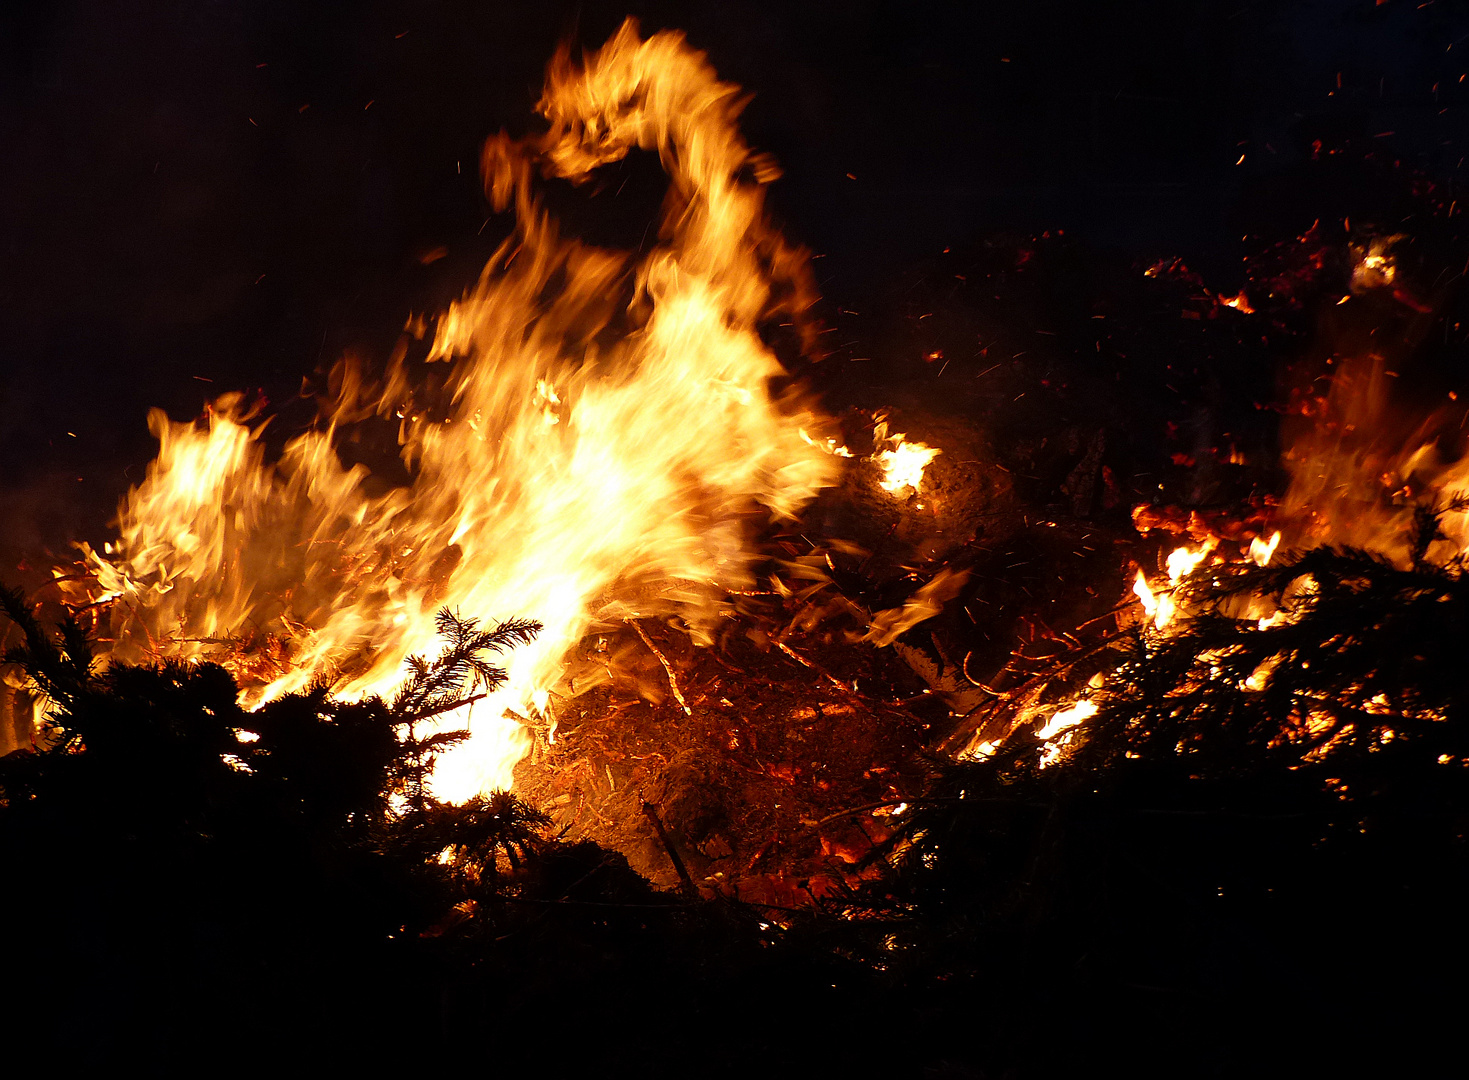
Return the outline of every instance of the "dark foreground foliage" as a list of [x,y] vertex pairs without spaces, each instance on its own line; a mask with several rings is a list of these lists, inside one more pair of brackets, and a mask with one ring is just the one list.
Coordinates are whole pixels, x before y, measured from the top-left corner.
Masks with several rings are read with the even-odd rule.
[[[36,622],[19,595],[0,596],[24,641],[7,656],[50,701],[44,748],[0,758],[0,915],[5,929],[3,1005],[14,1037],[57,1072],[134,1063],[150,1073],[229,1074],[264,1068],[358,1070],[458,1066],[480,1070],[536,1067],[543,1075],[720,1072],[733,1060],[778,1060],[799,1009],[848,1015],[872,995],[838,989],[867,973],[819,950],[775,950],[772,924],[757,911],[659,893],[615,852],[548,837],[544,816],[505,792],[450,807],[425,793],[423,776],[452,735],[426,735],[422,722],[504,679],[483,655],[526,641],[539,627],[517,622],[486,631],[445,615],[448,648],[436,661],[411,661],[406,685],[391,701],[340,702],[319,686],[246,713],[229,674],[215,665],[116,666],[98,674],[85,636],[70,622],[55,637]],[[831,1015],[814,1027],[802,1019],[797,1037],[814,1040]]]
[[[658,893],[612,852],[550,837],[538,812],[503,793],[454,808],[433,802],[420,782],[439,741],[419,737],[421,720],[502,676],[480,658],[534,632],[520,624],[488,632],[446,617],[449,647],[439,662],[417,664],[394,702],[341,703],[319,688],[243,713],[228,675],[211,665],[93,670],[84,638],[70,626],[54,641],[14,596],[5,605],[26,641],[12,656],[52,700],[52,746],[0,761],[6,992],[16,1032],[60,1068],[137,1062],[150,1072],[228,1073],[264,1067],[533,1069],[541,1075],[834,1075],[902,1077],[1417,1075],[1455,1049],[1469,949],[1464,651],[1469,594],[1460,566],[1396,568],[1362,554],[1315,551],[1278,569],[1241,573],[1206,587],[1200,615],[1178,636],[1124,641],[1105,703],[1063,761],[1041,768],[1041,743],[1021,734],[988,761],[937,764],[928,795],[903,814],[872,889],[799,913]],[[1232,593],[1289,597],[1293,616],[1266,629],[1229,615]]]
[[[989,760],[947,766],[890,842],[890,901],[868,898],[867,910],[889,922],[893,969],[943,1003],[965,1000],[994,1039],[987,1067],[1048,1074],[1100,1065],[1157,1075],[1418,1075],[1441,1055],[1463,1056],[1445,1042],[1463,1014],[1469,943],[1469,682],[1463,657],[1469,642],[1469,584],[1459,563],[1399,568],[1366,553],[1319,549],[1269,568],[1213,569],[1192,589],[1199,613],[1171,637],[1134,633],[1109,647],[1107,686],[1064,761],[1043,768],[1043,744],[1021,733]],[[1283,602],[1289,617],[1263,628],[1244,611],[1247,596]],[[1102,658],[1080,664],[1081,683]]]

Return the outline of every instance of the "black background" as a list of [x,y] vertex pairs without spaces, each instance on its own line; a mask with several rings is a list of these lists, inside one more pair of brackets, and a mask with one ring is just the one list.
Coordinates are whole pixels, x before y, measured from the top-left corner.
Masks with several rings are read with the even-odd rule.
[[[1144,0],[1127,4],[1048,2],[783,2],[552,3],[433,0],[285,4],[263,0],[11,0],[0,17],[0,312],[0,543],[10,555],[102,527],[127,483],[139,481],[152,450],[143,415],[154,404],[184,419],[221,391],[244,388],[283,402],[307,373],[349,349],[380,358],[411,311],[436,310],[470,283],[504,230],[488,217],[477,174],[478,146],[491,131],[528,129],[546,60],[566,35],[596,46],[630,13],[648,30],[681,27],[724,76],[755,93],[745,117],[750,142],[777,155],[786,172],[770,199],[788,234],[825,257],[816,264],[826,297],[849,304],[899,278],[914,260],[997,233],[1058,228],[1121,257],[1182,256],[1225,289],[1239,276],[1245,233],[1300,230],[1334,208],[1291,186],[1314,141],[1372,140],[1427,176],[1453,177],[1466,153],[1461,103],[1469,97],[1469,7],[1463,3]],[[657,205],[656,182],[630,184],[605,228],[632,236]],[[425,266],[421,257],[439,246],[449,254]]]

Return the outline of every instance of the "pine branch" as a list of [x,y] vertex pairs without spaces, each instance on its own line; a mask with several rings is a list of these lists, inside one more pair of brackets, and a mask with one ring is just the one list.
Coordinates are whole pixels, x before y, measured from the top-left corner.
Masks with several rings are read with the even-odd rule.
[[427,778],[439,753],[470,737],[468,731],[438,732],[426,738],[418,737],[415,724],[454,710],[500,688],[508,677],[504,669],[487,662],[483,653],[498,653],[532,641],[542,625],[530,620],[510,619],[488,630],[479,629],[478,622],[445,608],[438,612],[435,625],[448,644],[433,662],[415,654],[405,660],[410,675],[394,696],[389,708],[396,724],[407,727],[404,743],[406,755],[398,777],[407,789],[410,805],[418,812],[428,807]]
[[3,661],[20,665],[36,688],[50,704],[45,718],[60,729],[63,718],[74,712],[83,695],[94,683],[96,666],[90,642],[80,625],[69,614],[60,626],[60,644],[53,640],[34,616],[20,590],[0,588],[0,609],[21,631],[24,642],[5,651]]

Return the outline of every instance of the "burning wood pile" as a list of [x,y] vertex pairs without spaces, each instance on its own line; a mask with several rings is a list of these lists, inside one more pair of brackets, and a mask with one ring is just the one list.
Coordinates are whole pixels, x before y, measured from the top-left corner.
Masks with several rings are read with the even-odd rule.
[[[520,143],[498,135],[484,146],[485,189],[496,210],[514,209],[516,229],[470,293],[435,320],[412,319],[385,371],[375,377],[344,360],[320,391],[320,425],[290,440],[279,460],[267,460],[260,435],[269,418],[236,394],[219,398],[201,424],[150,417],[160,454],[119,512],[119,536],[54,575],[62,601],[87,614],[112,663],[211,660],[229,669],[252,706],[324,681],[346,698],[390,692],[409,656],[433,651],[439,610],[536,619],[543,629],[509,658],[506,686],[433,719],[439,730],[470,733],[434,765],[434,795],[454,802],[517,785],[568,828],[629,852],[638,868],[663,884],[693,863],[707,892],[748,874],[787,904],[797,879],[825,881],[826,861],[797,875],[787,864],[837,851],[836,866],[863,854],[846,823],[822,836],[819,820],[840,807],[900,800],[931,721],[910,710],[926,688],[882,649],[955,596],[963,575],[940,568],[910,577],[887,610],[870,609],[833,585],[838,565],[854,581],[871,557],[837,535],[813,544],[796,517],[856,459],[809,393],[794,385],[763,333],[788,328],[791,347],[813,350],[816,331],[808,263],[763,218],[763,189],[779,171],[739,137],[738,94],[673,34],[643,40],[631,25],[580,66],[564,55],[552,63],[540,107],[550,130]],[[536,192],[544,178],[584,184],[597,168],[637,149],[659,153],[671,182],[656,245],[641,253],[599,249],[563,235]],[[892,519],[939,510],[915,496],[938,449],[908,439],[879,414],[864,423],[862,467],[846,484]],[[663,805],[674,833],[654,825],[652,803]]]
[[[1094,292],[1060,285],[1103,278],[1060,232],[945,256],[876,313],[824,312],[881,361],[827,349],[807,259],[766,220],[763,192],[779,171],[738,133],[739,94],[674,33],[642,38],[631,22],[594,55],[553,59],[539,106],[548,130],[529,139],[490,138],[482,162],[490,203],[515,214],[515,232],[463,299],[435,318],[414,317],[382,370],[343,360],[316,388],[319,422],[267,456],[264,406],[226,394],[199,423],[150,416],[160,454],[120,508],[117,537],[54,570],[39,599],[80,619],[58,648],[17,600],[10,613],[27,633],[2,699],[21,750],[0,780],[16,805],[44,789],[32,760],[95,748],[92,652],[115,673],[109,690],[196,704],[236,740],[209,750],[230,769],[294,790],[285,714],[301,709],[349,767],[348,728],[372,744],[381,805],[350,811],[352,855],[416,860],[401,882],[433,880],[433,900],[395,932],[472,958],[444,983],[445,1014],[473,1027],[474,963],[531,964],[556,904],[611,911],[622,949],[720,939],[746,977],[781,934],[803,979],[839,960],[840,1000],[916,992],[908,1021],[929,1034],[972,1009],[1036,1033],[1018,998],[1047,991],[1016,974],[1036,957],[1097,964],[1099,986],[1188,982],[1155,939],[1134,956],[1096,927],[1117,913],[1085,891],[1105,879],[1126,904],[1161,901],[1115,867],[1133,858],[1178,858],[1186,908],[1204,886],[1274,913],[1266,878],[1317,904],[1320,882],[1182,848],[1203,842],[1292,852],[1347,840],[1417,882],[1385,851],[1402,819],[1425,822],[1417,852],[1451,862],[1446,896],[1462,889],[1463,693],[1451,673],[1464,636],[1465,410],[1422,358],[1454,295],[1426,290],[1404,236],[1320,224],[1256,258],[1245,290],[1225,296],[1173,259]],[[581,184],[634,151],[657,153],[670,182],[654,243],[634,252],[598,248],[564,234],[539,193],[545,183]],[[1220,942],[1183,917],[1166,919],[1200,956]],[[1073,986],[1050,1003],[1072,1010],[1090,993]],[[1320,881],[1350,878],[1350,856]],[[1117,933],[1142,934],[1134,909]],[[502,647],[503,672],[479,656]]]

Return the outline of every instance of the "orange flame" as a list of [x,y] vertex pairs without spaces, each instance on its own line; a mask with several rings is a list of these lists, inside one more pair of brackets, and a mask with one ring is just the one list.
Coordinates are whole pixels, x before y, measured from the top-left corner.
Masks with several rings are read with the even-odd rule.
[[1443,408],[1417,419],[1393,407],[1390,390],[1397,375],[1380,355],[1342,362],[1333,378],[1329,395],[1310,409],[1312,424],[1296,436],[1284,457],[1293,477],[1279,510],[1290,541],[1303,548],[1322,544],[1369,549],[1405,565],[1411,549],[1416,508],[1448,509],[1441,517],[1442,538],[1429,545],[1426,555],[1438,563],[1469,547],[1469,518],[1461,504],[1469,489],[1469,455],[1446,461],[1461,439],[1462,409]]
[[[637,616],[678,610],[700,641],[720,612],[721,589],[750,585],[746,522],[752,507],[788,517],[836,478],[840,465],[824,419],[792,398],[773,399],[769,387],[785,372],[757,332],[776,313],[796,318],[812,299],[805,253],[791,248],[765,220],[764,187],[779,171],[738,133],[741,96],[674,32],[642,39],[631,20],[600,50],[578,64],[564,47],[551,62],[539,109],[551,124],[546,134],[518,143],[501,134],[485,144],[486,189],[497,210],[514,207],[518,227],[470,293],[440,317],[429,358],[446,364],[442,397],[415,392],[400,356],[377,386],[347,365],[338,369],[326,424],[289,442],[279,462],[266,462],[260,429],[236,395],[217,400],[204,423],[173,423],[157,409],[149,416],[160,454],[119,510],[120,537],[111,553],[83,552],[113,605],[114,658],[212,657],[250,633],[280,643],[273,668],[245,671],[247,701],[260,702],[327,676],[343,694],[383,693],[399,681],[405,656],[435,649],[434,613],[445,605],[481,618],[530,617],[546,626],[538,640],[508,656],[509,685],[473,713],[442,721],[470,727],[473,737],[438,762],[435,793],[450,800],[505,786],[531,740],[512,714],[549,708],[547,694],[580,692],[563,681],[568,650],[591,630]],[[534,172],[579,183],[636,148],[657,152],[671,180],[656,247],[646,255],[598,248],[562,236],[532,190]],[[397,419],[401,458],[412,483],[384,491],[361,464],[344,468],[334,448],[339,434],[361,421]],[[617,319],[632,327],[620,336],[605,333]]]

